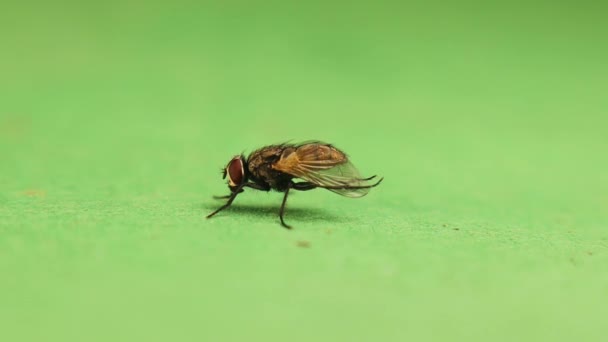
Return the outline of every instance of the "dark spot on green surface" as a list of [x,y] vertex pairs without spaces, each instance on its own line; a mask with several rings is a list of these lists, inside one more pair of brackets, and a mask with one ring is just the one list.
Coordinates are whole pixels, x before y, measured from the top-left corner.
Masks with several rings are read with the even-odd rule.
[[[0,120],[0,138],[18,139],[26,135],[29,128],[30,124],[29,120],[23,117],[11,116],[13,117],[5,118]],[[1,113],[0,116],[4,116]]]
[[296,246],[300,247],[301,248],[310,248],[311,244],[309,241],[301,240],[300,240],[296,242]]
[[453,230],[457,231],[461,230],[458,228],[453,228]]
[[21,193],[25,196],[29,197],[33,197],[42,198],[46,196],[46,191],[38,189],[27,189],[29,190],[25,190]]

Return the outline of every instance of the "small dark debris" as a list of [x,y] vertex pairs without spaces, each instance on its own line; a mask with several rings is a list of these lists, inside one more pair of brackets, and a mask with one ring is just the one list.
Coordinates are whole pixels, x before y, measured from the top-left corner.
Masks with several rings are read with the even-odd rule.
[[459,228],[453,228],[453,230],[458,231],[461,229]]
[[591,256],[594,254],[592,251],[588,251],[587,253],[590,257]]
[[303,248],[310,248],[311,244],[309,241],[301,240],[300,240],[296,242],[296,246]]
[[45,197],[46,195],[46,191],[37,189],[30,189],[23,191],[22,194],[29,197]]

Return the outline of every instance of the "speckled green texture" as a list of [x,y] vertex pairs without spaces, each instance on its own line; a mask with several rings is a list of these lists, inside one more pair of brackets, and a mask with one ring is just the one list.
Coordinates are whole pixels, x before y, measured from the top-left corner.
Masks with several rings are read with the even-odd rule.
[[[163,4],[118,1],[93,3],[3,3],[0,18],[0,341],[411,341],[605,341],[608,310],[608,26],[606,5],[590,2],[490,5],[483,3],[458,4],[332,3],[167,2]],[[208,221],[203,218],[221,203],[210,198],[228,191],[218,171],[232,156],[273,142],[324,139],[347,151],[364,175],[381,174],[386,181],[363,199],[347,199],[326,191],[299,192],[290,198],[286,218],[295,230],[281,229],[277,215],[282,195],[245,191],[231,209]]]

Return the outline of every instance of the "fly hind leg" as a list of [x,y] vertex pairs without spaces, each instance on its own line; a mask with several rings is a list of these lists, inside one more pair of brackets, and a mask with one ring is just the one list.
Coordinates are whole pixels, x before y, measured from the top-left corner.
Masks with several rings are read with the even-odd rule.
[[308,182],[301,182],[297,183],[293,182],[291,184],[291,188],[295,190],[302,191],[306,191],[314,189],[318,187],[318,185]]
[[365,189],[372,188],[377,186],[382,182],[384,178],[379,179],[376,183],[369,185],[350,185],[346,184],[337,186],[317,186],[320,188],[332,190],[350,190]]
[[377,177],[377,175],[373,175],[373,176],[366,178],[360,178],[356,180],[363,181],[369,181]]
[[[363,189],[372,188],[377,186],[383,181],[383,177],[379,181],[374,184],[370,185],[350,185],[346,184],[337,186],[327,186],[319,185],[309,182],[301,182],[297,183],[291,182],[291,188],[295,190],[304,191],[313,190],[311,189],[319,188],[335,190],[358,189]],[[362,179],[356,179],[362,181],[367,181],[375,178],[377,176],[373,176],[368,178]]]

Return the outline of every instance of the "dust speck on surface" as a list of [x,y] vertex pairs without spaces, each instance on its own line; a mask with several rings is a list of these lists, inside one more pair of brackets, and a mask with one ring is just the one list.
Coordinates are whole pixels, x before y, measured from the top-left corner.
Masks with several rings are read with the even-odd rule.
[[453,230],[458,231],[461,229],[459,228],[453,228]]
[[37,189],[30,189],[23,191],[22,194],[29,197],[45,197],[46,195],[46,191]]
[[309,241],[302,240],[298,240],[295,245],[301,248],[310,248],[311,244]]
[[20,138],[26,134],[30,124],[29,120],[23,117],[16,116],[12,116],[11,118],[5,119],[0,120],[0,138],[6,137],[9,138]]

